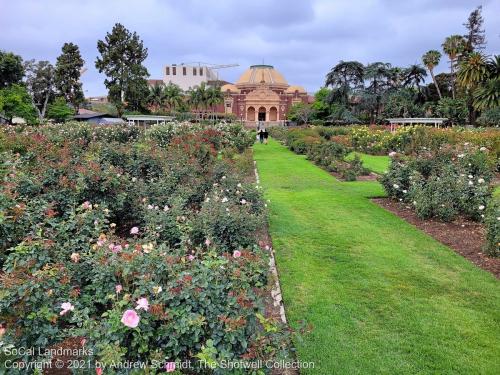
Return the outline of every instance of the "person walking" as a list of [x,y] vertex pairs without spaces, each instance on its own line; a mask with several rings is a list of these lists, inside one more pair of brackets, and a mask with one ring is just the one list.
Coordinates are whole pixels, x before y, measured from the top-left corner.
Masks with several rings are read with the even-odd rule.
[[267,145],[268,141],[268,133],[267,129],[264,129],[263,135],[264,143],[265,144]]
[[259,128],[258,132],[259,140],[261,144],[264,142],[264,129],[260,128]]

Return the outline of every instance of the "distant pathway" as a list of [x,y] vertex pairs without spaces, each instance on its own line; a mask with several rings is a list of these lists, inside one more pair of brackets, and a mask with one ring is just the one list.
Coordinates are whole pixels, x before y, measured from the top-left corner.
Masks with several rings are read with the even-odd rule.
[[371,374],[378,373],[397,374],[434,373],[447,374],[500,373],[498,338],[500,334],[500,284],[493,276],[479,269],[452,251],[392,214],[372,203],[367,197],[384,195],[378,182],[339,182],[326,172],[272,140],[268,145],[255,145],[254,152],[261,183],[270,202],[270,227],[288,320],[293,328],[301,328],[301,320],[313,326],[312,332],[295,341],[301,361],[315,361],[315,370],[303,370],[302,374]]

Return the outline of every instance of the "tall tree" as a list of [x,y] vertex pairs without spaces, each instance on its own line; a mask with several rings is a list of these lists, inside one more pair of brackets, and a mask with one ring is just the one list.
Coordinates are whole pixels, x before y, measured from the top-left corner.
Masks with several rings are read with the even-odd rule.
[[148,55],[147,48],[144,47],[143,42],[135,32],[132,33],[121,24],[116,23],[111,32],[106,34],[105,40],[98,40],[97,47],[101,57],[97,57],[95,65],[99,72],[103,72],[107,77],[104,83],[108,90],[108,94],[110,101],[116,106],[120,117],[123,113],[127,102],[130,102],[128,108],[137,109],[146,101],[148,91],[146,78],[150,75],[143,63]]
[[211,109],[212,114],[214,121],[215,119],[215,108],[217,104],[223,103],[224,99],[224,97],[221,91],[220,86],[215,86],[217,87],[211,86],[207,91],[207,104]]
[[418,64],[414,64],[404,70],[404,79],[403,86],[408,87],[416,87],[419,92],[420,90],[420,84],[425,81],[425,76],[426,78],[427,73],[424,68]]
[[484,29],[482,29],[483,23],[484,21],[481,13],[482,11],[482,6],[478,6],[475,10],[471,12],[466,23],[463,24],[468,31],[464,37],[466,41],[465,50],[468,53],[483,50],[485,47],[486,42]]
[[373,100],[366,100],[366,103],[370,102],[374,104],[370,112],[371,122],[375,122],[380,113],[382,98],[386,90],[389,86],[389,79],[391,68],[392,68],[390,63],[376,62],[366,66],[364,72],[364,76],[369,82],[369,84],[365,91],[365,99],[368,99],[368,96],[372,96]]
[[466,59],[461,62],[457,75],[457,83],[466,90],[467,98],[467,105],[469,113],[469,123],[474,125],[477,114],[474,103],[473,93],[485,83],[491,75],[488,69],[488,64],[486,58],[480,52],[473,52],[468,55]]
[[0,89],[15,84],[20,83],[24,75],[24,69],[22,59],[21,57],[10,52],[5,52],[0,50]]
[[429,51],[425,53],[422,57],[423,64],[424,64],[429,71],[430,73],[438,94],[439,98],[442,99],[442,95],[434,74],[434,69],[439,63],[441,58],[441,54],[439,51],[435,50],[429,50]]
[[448,56],[450,60],[450,70],[452,81],[452,97],[455,98],[455,67],[457,63],[459,56],[464,52],[465,46],[465,40],[462,36],[458,35],[452,35],[447,37],[442,45],[444,51]]
[[326,87],[331,86],[334,88],[332,95],[342,99],[343,104],[347,105],[349,100],[349,95],[352,89],[358,87],[363,84],[364,66],[360,62],[354,61],[341,61],[333,67],[327,75],[325,83]]
[[54,66],[47,61],[40,61],[30,60],[25,63],[25,70],[26,74],[25,81],[26,87],[32,99],[33,104],[36,109],[40,122],[45,118],[45,113],[50,100],[53,98],[54,92]]
[[75,112],[77,112],[80,105],[84,100],[84,95],[82,89],[82,84],[80,81],[81,72],[83,68],[84,62],[81,56],[78,46],[72,43],[65,43],[62,48],[62,53],[57,59],[55,67],[55,85],[60,94],[65,98],[66,102],[70,103],[74,108]]
[[170,111],[177,110],[175,109],[179,108],[184,100],[184,95],[182,90],[177,84],[170,83],[165,87],[164,94],[164,102]]
[[159,111],[162,107],[164,103],[165,95],[165,85],[163,84],[154,84],[156,85],[150,87],[149,89],[149,93],[147,101],[149,107],[154,111]]

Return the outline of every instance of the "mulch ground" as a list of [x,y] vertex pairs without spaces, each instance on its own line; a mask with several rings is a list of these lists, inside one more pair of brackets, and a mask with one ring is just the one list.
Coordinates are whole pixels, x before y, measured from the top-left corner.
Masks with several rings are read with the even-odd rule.
[[406,204],[399,202],[389,198],[377,198],[372,201],[420,229],[435,239],[451,248],[456,252],[479,267],[487,271],[500,278],[500,258],[492,258],[483,253],[483,248],[485,241],[485,230],[483,225],[461,218],[455,221],[447,223],[432,219],[425,220],[419,219],[411,207]]

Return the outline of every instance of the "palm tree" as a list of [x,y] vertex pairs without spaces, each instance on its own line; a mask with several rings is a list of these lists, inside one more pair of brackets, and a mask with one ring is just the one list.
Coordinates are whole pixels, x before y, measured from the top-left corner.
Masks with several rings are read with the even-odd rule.
[[442,99],[442,95],[438,84],[434,75],[434,71],[433,70],[439,63],[441,58],[441,54],[439,51],[435,50],[429,50],[429,51],[425,53],[422,57],[423,64],[424,64],[429,71],[430,73],[438,94],[439,98]]
[[164,99],[164,94],[165,94],[164,90],[165,86],[162,84],[155,84],[154,86],[150,87],[149,92],[149,94],[147,100],[147,104],[151,107],[152,107],[154,111],[157,111],[162,107]]
[[469,114],[469,123],[474,125],[477,114],[474,105],[473,93],[483,84],[487,81],[490,76],[490,72],[488,69],[488,64],[484,55],[478,52],[473,52],[468,55],[466,59],[461,62],[457,75],[457,81],[459,85],[466,89],[467,95],[467,103]]
[[175,84],[170,83],[165,87],[164,92],[164,102],[170,111],[174,110],[179,107],[182,103],[184,99],[184,95],[182,90],[179,86]]
[[224,97],[219,86],[215,86],[217,87],[210,87],[207,91],[207,106],[210,106],[211,108],[214,121],[215,121],[215,106],[218,104],[222,103],[224,99]]
[[493,108],[500,107],[500,55],[496,55],[486,62],[487,76],[488,76],[487,80],[474,91],[473,96],[473,105],[475,109],[481,111]]
[[442,45],[444,51],[448,56],[450,60],[450,71],[452,79],[452,94],[453,100],[455,97],[455,79],[454,68],[458,60],[459,56],[465,51],[466,42],[462,35],[452,35],[447,37]]
[[473,98],[473,105],[476,110],[483,111],[489,109],[500,107],[500,78],[495,78],[487,81],[485,85],[480,87],[474,91]]

